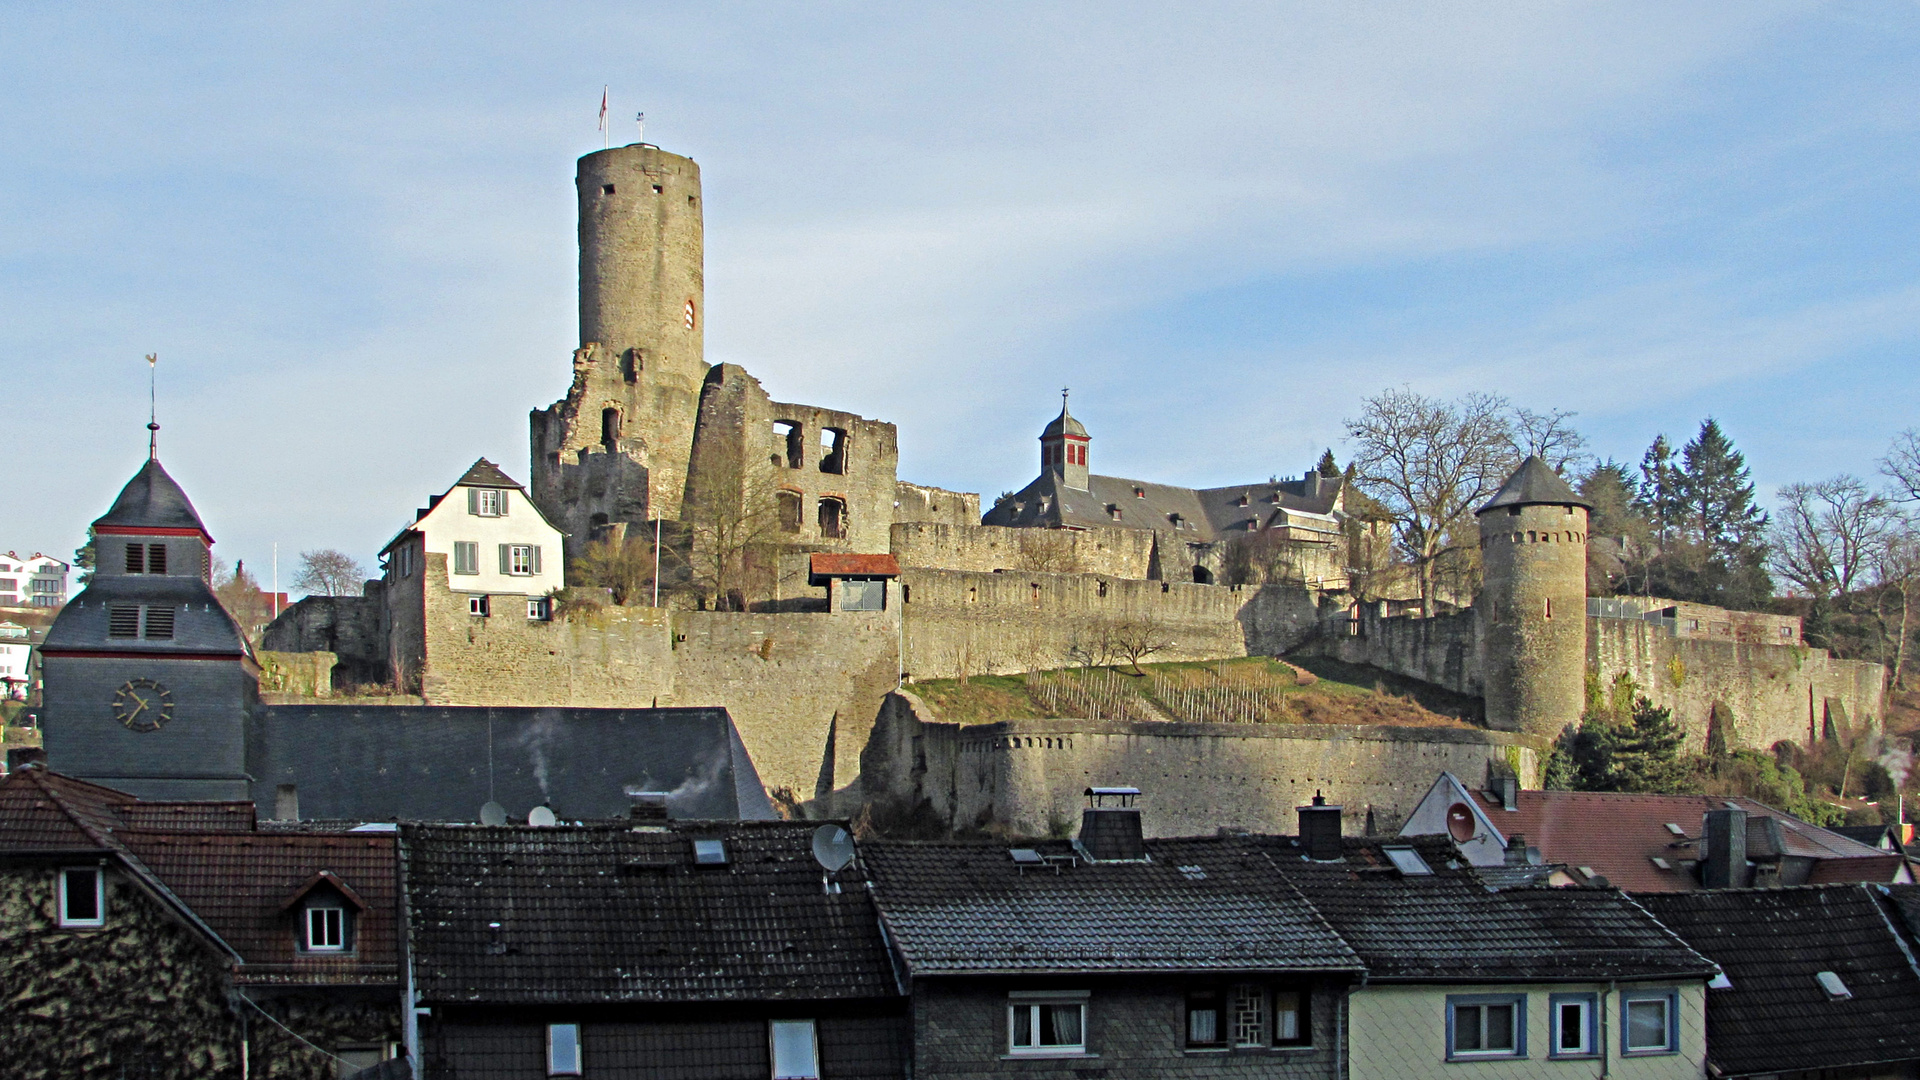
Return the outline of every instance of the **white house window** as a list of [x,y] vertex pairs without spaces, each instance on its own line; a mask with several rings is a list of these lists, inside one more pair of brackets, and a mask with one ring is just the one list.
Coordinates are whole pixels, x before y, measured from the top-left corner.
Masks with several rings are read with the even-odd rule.
[[486,488],[469,488],[469,512],[475,516],[492,517],[505,516],[507,512],[506,492],[500,489]]
[[478,551],[479,543],[468,541],[456,541],[453,546],[454,562],[453,573],[464,575],[475,575],[479,574]]
[[1630,1055],[1669,1054],[1678,1052],[1676,994],[1671,991],[1626,993],[1622,995],[1622,1023],[1623,1053]]
[[62,869],[59,878],[59,924],[64,927],[98,927],[104,925],[104,892],[102,871],[97,867]]
[[314,905],[306,909],[306,921],[305,950],[315,952],[337,952],[345,950],[346,932],[346,913],[343,907],[327,905]]
[[1310,994],[1303,990],[1280,990],[1273,993],[1273,1045],[1278,1046],[1310,1046],[1312,1042],[1310,1003]]
[[481,617],[488,617],[490,613],[489,597],[485,595],[470,595],[468,599],[470,616]]
[[1225,1028],[1223,994],[1216,990],[1195,991],[1188,995],[1186,1044],[1189,1048],[1204,1049],[1224,1048],[1227,1042]]
[[1518,1058],[1525,1056],[1525,997],[1518,995],[1482,995],[1478,996],[1450,996],[1447,1000],[1447,1046],[1449,1059]]
[[527,601],[527,619],[537,621],[546,621],[551,619],[551,600],[547,597],[529,597]]
[[1012,1055],[1059,1054],[1082,1054],[1086,1052],[1085,1027],[1087,1003],[1084,997],[1061,997],[1051,1000],[1017,997],[1009,1003],[1009,1050]]
[[582,1058],[580,1033],[578,1024],[548,1024],[548,1049],[547,1072],[548,1076],[577,1076],[582,1074]]
[[1584,1057],[1597,1055],[1596,1022],[1596,998],[1590,994],[1555,994],[1550,997],[1551,1014],[1551,1057]]
[[769,1031],[772,1065],[771,1080],[817,1080],[820,1076],[815,1022],[810,1019],[797,1020],[774,1020],[769,1022]]
[[503,569],[505,573],[515,576],[530,576],[538,572],[536,556],[536,549],[533,545],[519,544],[503,545]]

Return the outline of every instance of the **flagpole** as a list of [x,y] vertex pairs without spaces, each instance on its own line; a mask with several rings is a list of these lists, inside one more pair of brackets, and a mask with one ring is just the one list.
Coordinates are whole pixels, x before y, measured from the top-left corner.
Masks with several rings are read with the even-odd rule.
[[599,118],[599,125],[603,135],[603,150],[610,148],[610,127],[608,123],[609,99],[609,87],[603,84],[603,98]]

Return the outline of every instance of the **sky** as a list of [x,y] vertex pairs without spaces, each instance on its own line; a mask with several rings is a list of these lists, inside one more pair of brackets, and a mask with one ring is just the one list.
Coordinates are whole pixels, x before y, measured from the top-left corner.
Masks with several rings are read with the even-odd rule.
[[1091,435],[1095,472],[1200,486],[1299,474],[1329,445],[1344,462],[1343,420],[1389,386],[1445,397],[1490,390],[1532,409],[1570,409],[1597,454],[1634,462],[1657,433],[1680,443],[1713,415],[1745,453],[1761,492],[1842,472],[1870,475],[1896,432],[1920,423],[1920,200],[1920,8],[1909,4],[609,4],[341,4],[0,5],[0,383],[10,398],[0,436],[15,481],[0,513],[0,549],[68,554],[144,459],[149,352],[157,354],[161,460],[193,498],[225,558],[287,583],[299,550],[336,547],[364,561],[481,455],[527,480],[527,414],[564,394],[577,337],[574,159],[601,146],[597,109],[608,86],[617,142],[640,137],[700,162],[704,185],[707,361],[741,363],[775,396],[897,423],[901,479],[995,495],[1029,481],[1063,385]]

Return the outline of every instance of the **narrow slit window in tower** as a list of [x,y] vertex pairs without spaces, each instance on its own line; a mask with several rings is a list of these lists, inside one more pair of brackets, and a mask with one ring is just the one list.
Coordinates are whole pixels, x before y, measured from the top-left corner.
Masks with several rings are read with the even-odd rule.
[[1553,608],[1552,597],[1544,598],[1544,617],[1549,620],[1553,618]]
[[613,407],[603,408],[602,417],[602,431],[601,440],[604,446],[610,451],[615,449],[620,438],[621,430],[621,417],[619,409]]

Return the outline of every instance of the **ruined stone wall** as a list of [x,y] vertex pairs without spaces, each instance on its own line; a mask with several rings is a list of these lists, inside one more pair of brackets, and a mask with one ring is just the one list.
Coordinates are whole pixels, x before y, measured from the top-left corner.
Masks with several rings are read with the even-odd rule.
[[1826,650],[1797,646],[1761,645],[1721,639],[1674,637],[1659,626],[1641,620],[1589,618],[1587,662],[1605,685],[1624,671],[1655,704],[1672,709],[1674,718],[1687,729],[1689,749],[1703,751],[1710,712],[1717,701],[1730,707],[1734,718],[1732,745],[1765,748],[1782,739],[1803,744],[1824,734],[1827,717],[1842,711],[1852,724],[1877,723],[1883,717],[1885,668],[1875,663],[1834,659]]
[[1443,770],[1477,783],[1494,767],[1513,770],[1527,787],[1537,787],[1549,743],[1523,734],[1448,728],[1358,727],[1296,724],[1252,725],[1025,720],[968,726],[934,722],[925,706],[907,692],[888,697],[862,762],[865,795],[902,812],[918,811],[958,830],[1000,826],[1017,835],[1069,835],[1077,824],[1088,786],[1134,786],[1142,789],[1147,831],[1152,836],[1203,835],[1225,826],[1288,834],[1296,831],[1295,808],[1319,792],[1346,810],[1344,821],[1350,835],[1365,831],[1369,813],[1379,834],[1395,830]]
[[1482,677],[1476,642],[1477,620],[1472,611],[1423,619],[1411,613],[1381,618],[1375,606],[1369,604],[1356,616],[1329,619],[1315,648],[1346,663],[1363,664],[1418,679],[1467,696],[1482,697]]
[[916,522],[968,526],[978,525],[980,521],[980,496],[976,493],[954,491],[897,480],[895,487],[893,522]]
[[240,1024],[226,1003],[228,962],[112,866],[106,873],[105,925],[97,929],[61,929],[57,916],[57,861],[40,865],[13,865],[0,872],[0,1030],[5,1030],[5,1075],[23,1080],[65,1080],[72,1077],[240,1078]]
[[441,584],[446,580],[446,555],[440,555],[431,563],[424,555],[424,538],[416,535],[406,538],[410,553],[406,559],[412,571],[402,577],[395,568],[400,562],[399,548],[389,555],[387,576],[382,594],[385,610],[384,623],[386,630],[386,668],[395,689],[404,694],[422,694],[423,670],[427,648],[426,599],[429,573],[438,573]]
[[978,674],[1009,674],[1076,664],[1074,645],[1116,624],[1149,625],[1168,646],[1150,657],[1155,662],[1281,653],[1314,632],[1317,597],[1298,586],[1231,587],[1111,578],[1090,574],[994,573],[902,568],[907,671],[916,679],[954,678]]
[[388,682],[389,676],[384,625],[385,582],[368,581],[361,596],[308,596],[287,608],[262,632],[261,649],[289,653],[328,652],[336,657],[337,670],[332,674],[343,690],[347,685]]
[[1148,579],[1156,536],[1151,530],[1106,528],[1082,530],[1051,530],[922,522],[894,523],[889,547],[902,567],[988,572],[1007,570],[1097,574],[1117,578]]
[[764,783],[770,788],[787,787],[806,800],[848,785],[859,772],[859,756],[883,697],[898,685],[900,626],[896,609],[880,612],[801,613],[673,612],[673,705],[726,707]]

